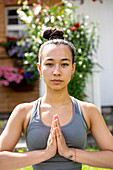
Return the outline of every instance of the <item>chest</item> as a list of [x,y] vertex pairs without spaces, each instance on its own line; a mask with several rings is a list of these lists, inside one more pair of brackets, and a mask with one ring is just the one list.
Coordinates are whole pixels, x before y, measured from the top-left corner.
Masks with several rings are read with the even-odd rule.
[[52,120],[53,120],[53,116],[57,114],[59,118],[60,124],[62,126],[63,126],[69,123],[71,120],[73,116],[73,104],[71,103],[67,105],[65,105],[53,107],[50,105],[44,105],[46,106],[42,105],[40,108],[40,118],[43,123],[49,126],[51,126]]

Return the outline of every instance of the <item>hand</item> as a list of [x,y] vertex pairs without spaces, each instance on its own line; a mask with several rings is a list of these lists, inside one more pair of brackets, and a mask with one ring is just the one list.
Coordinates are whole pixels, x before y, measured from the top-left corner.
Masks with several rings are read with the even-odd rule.
[[61,129],[59,119],[57,115],[55,115],[54,118],[56,121],[57,128],[56,131],[57,145],[58,149],[58,153],[62,156],[67,158],[69,148],[68,148],[66,144],[65,139],[61,131]]
[[56,133],[56,129],[57,129],[56,125],[56,121],[53,116],[53,119],[51,127],[50,134],[48,138],[46,152],[47,150],[47,154],[49,157],[49,159],[55,156],[57,149]]

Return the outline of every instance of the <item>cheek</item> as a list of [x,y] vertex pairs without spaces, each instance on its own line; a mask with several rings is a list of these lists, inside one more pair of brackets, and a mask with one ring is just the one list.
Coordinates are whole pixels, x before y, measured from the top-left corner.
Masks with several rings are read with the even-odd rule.
[[44,79],[47,79],[51,72],[51,69],[47,69],[46,65],[45,67],[44,65],[42,68],[42,76],[46,78]]
[[66,75],[65,76],[67,80],[67,82],[70,82],[72,74],[72,69],[68,69],[66,72]]

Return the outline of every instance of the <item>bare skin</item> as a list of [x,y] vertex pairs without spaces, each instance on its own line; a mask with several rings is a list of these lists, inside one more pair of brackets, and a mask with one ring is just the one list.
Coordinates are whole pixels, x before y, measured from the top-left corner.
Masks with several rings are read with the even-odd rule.
[[65,139],[61,131],[61,126],[67,124],[72,118],[73,112],[71,99],[67,91],[67,86],[75,69],[75,64],[72,65],[72,58],[71,53],[68,47],[63,45],[49,45],[44,47],[41,60],[42,62],[39,68],[40,74],[42,74],[44,80],[46,84],[46,92],[44,97],[42,98],[40,106],[40,111],[41,121],[47,125],[52,127],[49,136],[46,149],[40,150],[24,153],[16,153],[12,152],[20,137],[22,132],[26,135],[26,128],[32,112],[34,102],[21,104],[16,107],[13,112],[9,120],[5,129],[0,137],[0,169],[3,170],[14,169],[23,167],[39,163],[49,159],[55,156],[57,150],[60,155],[67,158],[77,162],[99,167],[106,168],[113,168],[113,137],[109,131],[100,113],[94,105],[86,102],[79,101],[81,108],[89,130],[91,130],[93,136],[100,150],[101,151],[95,152],[90,152],[78,149],[70,148],[66,145]]

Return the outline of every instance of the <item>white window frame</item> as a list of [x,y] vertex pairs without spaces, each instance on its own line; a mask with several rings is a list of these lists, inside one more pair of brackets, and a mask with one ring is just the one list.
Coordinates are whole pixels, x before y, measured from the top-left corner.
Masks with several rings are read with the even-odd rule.
[[18,19],[18,23],[20,24],[14,24],[10,25],[12,24],[8,25],[8,18],[11,18],[9,17],[8,16],[8,10],[18,9],[18,6],[13,6],[15,7],[6,7],[5,14],[6,12],[6,35],[8,36],[11,34],[8,32],[12,31],[11,32],[15,31],[13,32],[17,31],[18,32],[18,36],[15,36],[13,37],[20,38],[23,36],[23,31],[22,31],[25,27],[25,25],[20,23],[19,17]]

